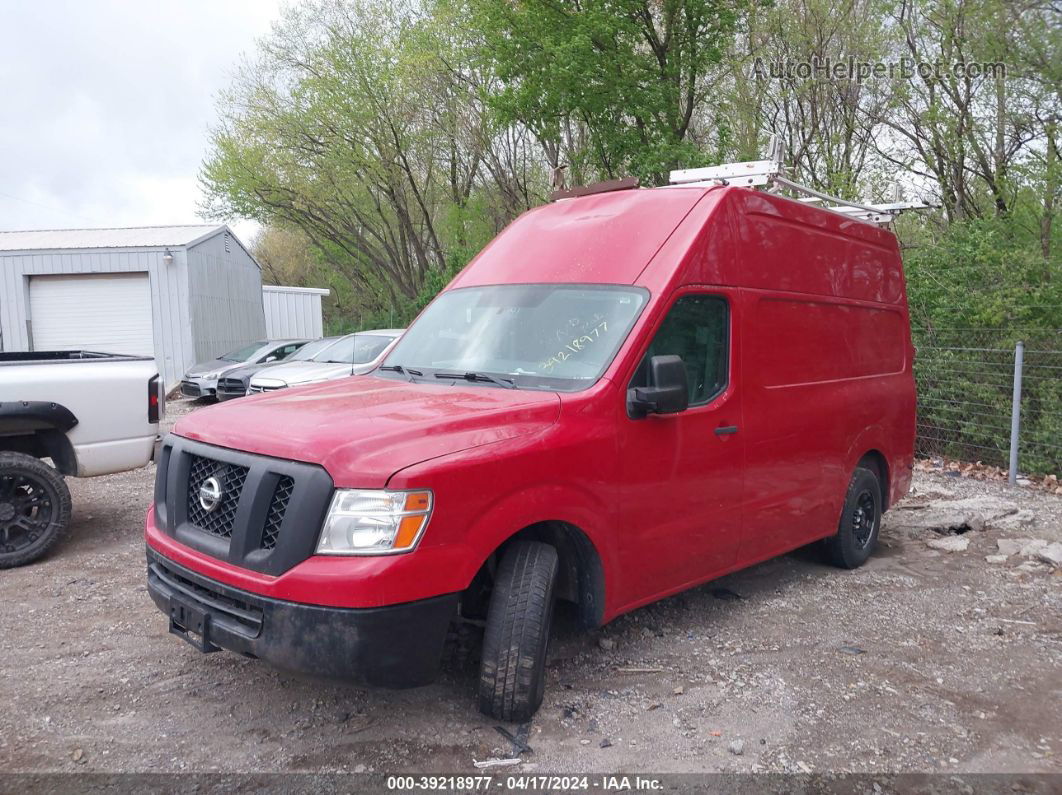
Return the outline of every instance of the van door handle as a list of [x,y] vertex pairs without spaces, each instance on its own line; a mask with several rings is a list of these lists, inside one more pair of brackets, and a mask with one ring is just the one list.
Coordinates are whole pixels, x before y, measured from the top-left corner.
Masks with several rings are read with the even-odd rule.
[[731,435],[738,432],[738,426],[721,426],[716,428],[714,432],[717,436]]

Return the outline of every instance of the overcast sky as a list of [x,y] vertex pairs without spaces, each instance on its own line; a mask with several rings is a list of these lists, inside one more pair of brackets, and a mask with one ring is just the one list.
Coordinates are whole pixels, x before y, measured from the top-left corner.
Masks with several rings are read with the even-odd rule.
[[[0,230],[202,223],[196,212],[200,197],[196,176],[204,155],[217,92],[227,86],[241,53],[250,52],[280,14],[281,0],[172,0],[165,2],[97,0],[0,0]],[[246,241],[256,229],[253,223],[234,224],[238,235]]]

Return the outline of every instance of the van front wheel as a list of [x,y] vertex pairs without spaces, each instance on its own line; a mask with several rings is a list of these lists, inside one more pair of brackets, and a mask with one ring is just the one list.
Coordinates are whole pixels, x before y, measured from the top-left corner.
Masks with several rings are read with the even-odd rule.
[[547,544],[533,541],[517,541],[510,545],[503,556],[497,572],[490,601],[484,637],[479,680],[479,707],[481,712],[498,720],[518,722],[530,719],[543,701],[546,672],[546,653],[554,608],[558,558],[555,548]]
[[875,473],[869,469],[857,467],[848,488],[837,532],[834,536],[826,540],[826,552],[832,563],[838,567],[852,569],[859,567],[870,557],[877,543],[882,513],[881,486]]

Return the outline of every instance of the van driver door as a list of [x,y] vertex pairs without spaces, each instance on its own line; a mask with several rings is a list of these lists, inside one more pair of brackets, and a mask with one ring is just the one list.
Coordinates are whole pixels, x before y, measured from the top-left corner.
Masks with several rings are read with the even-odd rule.
[[689,407],[680,413],[622,419],[619,444],[621,510],[620,552],[626,589],[639,602],[679,590],[718,575],[735,563],[742,527],[744,444],[742,433],[741,391],[734,370],[738,361],[732,310],[737,296],[733,291],[704,288],[682,288],[673,296],[668,310],[655,329],[627,388],[648,385],[648,363],[651,356],[672,354],[682,357],[688,377]]

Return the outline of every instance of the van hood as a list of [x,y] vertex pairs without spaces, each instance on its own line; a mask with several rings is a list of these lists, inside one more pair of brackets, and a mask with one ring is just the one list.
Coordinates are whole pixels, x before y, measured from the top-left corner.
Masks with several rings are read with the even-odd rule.
[[414,384],[402,380],[373,376],[358,376],[327,383],[257,395],[204,408],[179,420],[173,430],[177,435],[213,445],[280,458],[319,464],[329,472],[337,487],[381,488],[397,470],[437,457],[543,430],[556,422],[560,412],[560,398],[556,393],[481,386],[452,386],[448,384]]

